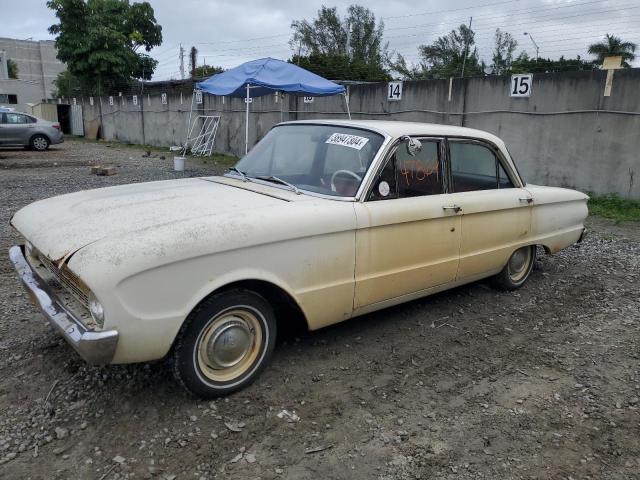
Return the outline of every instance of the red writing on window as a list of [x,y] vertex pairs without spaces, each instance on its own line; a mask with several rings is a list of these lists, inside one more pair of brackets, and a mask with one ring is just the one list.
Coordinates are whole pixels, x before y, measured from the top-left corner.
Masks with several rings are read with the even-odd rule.
[[411,182],[415,180],[420,182],[425,180],[428,177],[434,175],[438,175],[439,166],[437,161],[432,165],[426,165],[416,159],[402,161],[400,165],[400,173],[404,178],[407,186],[410,186]]

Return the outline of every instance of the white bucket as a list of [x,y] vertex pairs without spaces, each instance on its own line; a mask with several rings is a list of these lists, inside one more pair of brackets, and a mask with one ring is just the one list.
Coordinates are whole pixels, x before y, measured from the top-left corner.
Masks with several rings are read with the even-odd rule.
[[179,156],[174,156],[174,170],[177,171],[184,171],[185,167],[185,157]]

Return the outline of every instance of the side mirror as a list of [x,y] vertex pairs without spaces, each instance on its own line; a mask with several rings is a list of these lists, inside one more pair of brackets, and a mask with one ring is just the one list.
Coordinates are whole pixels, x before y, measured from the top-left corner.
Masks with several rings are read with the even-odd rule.
[[422,145],[420,141],[411,137],[407,136],[403,136],[400,140],[406,141],[406,146],[407,152],[410,156],[414,156],[421,151]]

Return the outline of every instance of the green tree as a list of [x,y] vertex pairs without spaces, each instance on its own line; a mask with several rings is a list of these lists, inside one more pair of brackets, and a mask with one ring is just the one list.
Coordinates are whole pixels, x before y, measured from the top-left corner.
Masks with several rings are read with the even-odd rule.
[[428,78],[428,66],[422,62],[416,64],[408,65],[404,56],[398,53],[395,61],[390,62],[390,69],[398,74],[397,77],[409,80],[414,80]]
[[629,62],[635,60],[635,51],[637,47],[635,43],[621,40],[623,39],[614,35],[606,34],[602,42],[591,44],[588,48],[588,53],[595,56],[598,63],[602,64],[605,57],[612,56],[621,56],[623,61],[622,66],[626,68],[630,67]]
[[56,35],[57,58],[66,63],[69,73],[79,80],[83,94],[99,94],[111,90],[119,89],[137,79],[150,79],[158,62],[140,50],[148,52],[162,43],[162,27],[157,24],[152,6],[147,2],[131,4],[128,0],[49,0],[46,5],[53,11],[60,22],[49,27],[49,33]]
[[60,97],[69,98],[75,96],[79,96],[83,94],[81,82],[72,74],[68,70],[64,70],[57,75],[53,82],[55,89],[53,93],[53,98],[62,98]]
[[475,76],[484,74],[485,64],[480,61],[475,43],[475,32],[463,23],[457,30],[453,30],[447,35],[439,38],[433,43],[429,45],[420,45],[418,48],[421,59],[419,66],[423,78],[443,78],[463,76],[463,64],[464,66],[464,76]]
[[514,59],[513,55],[517,47],[517,42],[510,33],[504,32],[497,28],[495,34],[495,42],[492,59],[493,63],[491,67],[493,74],[500,75],[508,74],[510,72],[512,63]]
[[375,15],[367,8],[357,5],[350,5],[345,18],[341,18],[335,7],[331,8],[322,6],[314,20],[293,21],[291,26],[293,31],[290,45],[298,53],[289,61],[318,74],[333,79],[376,81],[386,80],[390,77],[386,68],[388,61],[388,45],[383,43],[384,23],[376,21]]
[[575,71],[590,70],[599,68],[595,61],[584,61],[579,55],[575,58],[569,58],[567,59],[562,56],[557,60],[553,60],[549,58],[531,58],[523,51],[512,63],[508,73],[512,74],[523,73],[545,73]]
[[18,79],[18,73],[19,73],[17,64],[14,60],[10,59],[7,59],[8,78],[13,79]]
[[192,78],[196,79],[200,79],[209,77],[216,74],[224,72],[225,70],[224,68],[217,66],[213,66],[204,64],[206,65],[197,66],[193,71],[193,75]]

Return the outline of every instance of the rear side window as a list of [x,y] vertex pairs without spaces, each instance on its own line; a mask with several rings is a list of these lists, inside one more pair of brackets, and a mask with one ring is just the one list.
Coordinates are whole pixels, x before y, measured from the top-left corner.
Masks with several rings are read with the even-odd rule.
[[473,143],[455,142],[450,142],[451,173],[454,192],[474,191],[501,188],[512,188],[513,186],[509,178],[494,153],[487,147]]
[[8,124],[23,124],[28,123],[26,115],[14,113],[5,113],[5,123]]

